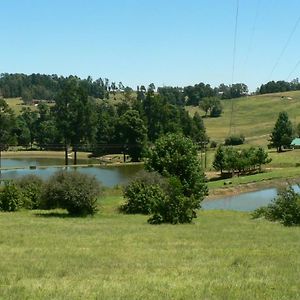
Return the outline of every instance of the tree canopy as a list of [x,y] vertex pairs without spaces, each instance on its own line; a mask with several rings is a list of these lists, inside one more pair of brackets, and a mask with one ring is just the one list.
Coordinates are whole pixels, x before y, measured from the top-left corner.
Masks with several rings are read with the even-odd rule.
[[284,147],[285,147],[289,148],[292,140],[293,138],[293,127],[291,122],[289,119],[287,112],[282,111],[284,112],[280,112],[278,118],[276,122],[273,130],[270,137],[270,142],[269,146],[271,147],[275,147],[277,150],[277,152],[281,152],[283,148]]

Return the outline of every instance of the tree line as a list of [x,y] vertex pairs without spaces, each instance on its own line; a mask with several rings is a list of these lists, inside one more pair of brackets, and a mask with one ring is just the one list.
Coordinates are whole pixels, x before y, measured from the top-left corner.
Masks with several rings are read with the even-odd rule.
[[274,93],[291,91],[300,90],[300,84],[298,78],[296,78],[290,82],[284,81],[280,81],[274,82],[276,81],[270,81],[267,83],[260,86],[257,91],[257,94],[263,94]]
[[223,176],[226,172],[228,175],[241,174],[246,174],[261,170],[262,165],[268,164],[272,160],[268,157],[268,153],[261,147],[255,148],[256,147],[251,147],[247,149],[240,149],[229,147],[219,146],[215,154],[215,157],[213,162],[213,166],[216,171],[220,171]]
[[126,153],[130,155],[133,161],[138,161],[142,157],[147,145],[166,133],[180,133],[191,138],[195,142],[199,144],[206,144],[208,140],[202,118],[198,113],[191,118],[184,107],[170,103],[158,93],[155,93],[151,87],[146,90],[142,89],[138,94],[129,89],[122,92],[122,97],[118,103],[113,103],[106,99],[98,100],[89,96],[88,86],[78,78],[72,77],[65,81],[55,99],[55,105],[51,106],[44,102],[39,103],[36,111],[25,106],[17,117],[2,98],[0,102],[0,125],[1,135],[0,140],[1,150],[5,150],[10,145],[21,145],[27,147],[35,145],[43,149],[65,149],[67,159],[67,149],[71,148],[74,152],[74,163],[76,164],[78,150],[90,150],[96,155],[101,155],[109,153]]
[[[108,99],[111,93],[114,95],[118,92],[123,92],[127,90],[133,90],[129,86],[124,86],[122,82],[111,82],[106,78],[99,78],[94,80],[89,76],[85,79],[81,79],[76,76],[65,77],[56,75],[34,74],[29,75],[23,74],[14,74],[2,73],[0,76],[0,95],[5,98],[21,97],[25,103],[31,103],[32,99],[45,100],[55,100],[68,80],[73,79],[79,81],[86,86],[88,96],[100,99]],[[193,86],[179,87],[158,87],[157,92],[165,102],[176,105],[199,105],[202,100],[209,97],[218,97],[222,99],[236,98],[248,94],[248,87],[243,83],[232,84],[231,86],[223,84],[213,88],[208,84],[202,82]],[[139,86],[135,89],[139,96],[149,90],[156,90],[154,84],[150,84],[148,88],[144,85]]]

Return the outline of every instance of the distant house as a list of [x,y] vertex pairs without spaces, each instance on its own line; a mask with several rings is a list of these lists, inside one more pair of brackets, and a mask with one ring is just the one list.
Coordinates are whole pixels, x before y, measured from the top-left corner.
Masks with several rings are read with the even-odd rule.
[[295,138],[291,143],[291,147],[294,148],[295,148],[299,149],[300,147],[300,138]]

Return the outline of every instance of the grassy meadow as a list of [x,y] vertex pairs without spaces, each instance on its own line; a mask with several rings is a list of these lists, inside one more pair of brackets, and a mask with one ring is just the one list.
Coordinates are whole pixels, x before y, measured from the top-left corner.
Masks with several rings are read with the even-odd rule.
[[[233,117],[231,134],[243,134],[249,144],[265,146],[268,144],[268,139],[271,132],[277,119],[279,112],[283,111],[287,111],[288,115],[293,124],[297,124],[300,123],[300,91],[289,92],[252,96],[230,100],[222,100],[223,110],[221,117],[217,118],[205,118],[204,121],[209,138],[218,142],[223,142],[226,136],[228,136],[230,129],[231,108],[233,105]],[[189,112],[192,114],[198,111],[202,116],[204,113],[199,107],[188,107]]]
[[211,211],[200,211],[194,224],[186,225],[148,225],[146,221],[147,217],[138,215],[122,215],[117,213],[117,207],[122,201],[121,196],[108,196],[101,201],[101,212],[90,218],[69,218],[61,211],[44,212],[40,211],[26,211],[14,213],[0,213],[0,299],[173,299],[300,299],[299,281],[300,275],[300,227],[289,228],[262,220],[252,220],[248,213]]

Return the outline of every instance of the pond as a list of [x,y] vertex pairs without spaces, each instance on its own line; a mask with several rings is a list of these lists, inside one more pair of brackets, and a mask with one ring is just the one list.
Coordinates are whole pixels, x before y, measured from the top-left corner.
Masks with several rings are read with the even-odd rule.
[[[214,200],[204,200],[201,207],[205,210],[225,210],[248,211],[252,211],[259,207],[267,205],[277,196],[277,188],[269,188],[258,191],[245,193],[232,196],[229,196]],[[64,160],[59,158],[16,158],[12,159],[4,158],[2,161],[2,167],[5,168],[19,167],[22,169],[8,170],[2,170],[2,179],[12,179],[29,174],[34,174],[44,179],[46,179],[60,169],[53,166],[63,165]],[[128,182],[137,172],[144,168],[142,165],[119,165],[121,166],[102,167],[104,166],[82,167],[68,167],[67,169],[95,176],[104,186],[111,187]],[[29,166],[49,166],[46,168],[29,169]],[[78,164],[88,164],[88,160],[79,160]],[[296,191],[300,192],[299,186],[294,186]]]
[[[222,198],[214,200],[204,200],[202,203],[202,208],[205,210],[224,210],[247,211],[252,211],[262,206],[265,206],[272,202],[272,201],[277,195],[277,188],[269,188],[253,192],[244,193],[232,196]],[[296,192],[300,192],[299,186],[295,185],[293,187]]]
[[[1,179],[14,179],[20,177],[24,175],[33,174],[38,176],[43,179],[47,179],[48,178],[57,171],[61,169],[53,166],[63,165],[64,161],[63,159],[51,158],[21,158],[7,159],[5,157],[2,161],[2,167],[5,168],[19,167],[22,169],[4,170],[1,171]],[[139,170],[143,169],[143,165],[123,165],[119,166],[104,167],[102,166],[96,167],[97,166],[89,167],[71,167],[63,168],[71,171],[75,171],[95,176],[104,186],[111,187],[128,182]],[[29,169],[29,166],[51,166],[46,168]],[[86,163],[86,161],[81,161],[79,160],[78,164],[82,163]]]

